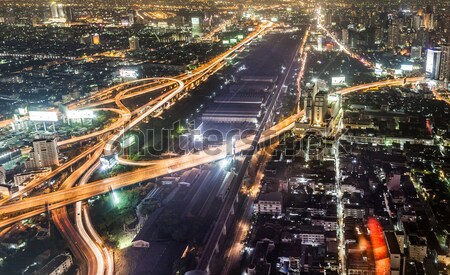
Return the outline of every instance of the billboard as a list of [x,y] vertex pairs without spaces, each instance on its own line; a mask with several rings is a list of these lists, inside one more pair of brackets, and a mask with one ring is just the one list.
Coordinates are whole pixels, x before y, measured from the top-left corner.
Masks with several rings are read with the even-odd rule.
[[54,122],[58,121],[58,119],[57,112],[43,111],[29,111],[29,119],[30,121],[49,122]]
[[231,44],[236,44],[237,43],[237,39],[231,38],[230,41]]
[[137,72],[136,70],[128,69],[121,69],[119,70],[119,74],[121,77],[128,78],[137,78],[138,76]]
[[403,70],[401,69],[395,69],[394,72],[395,75],[402,75],[403,74]]
[[224,40],[223,39],[222,44],[226,45],[230,44],[230,41],[228,40]]
[[91,110],[69,110],[68,112],[67,110],[66,117],[69,119],[93,119],[95,116],[93,111]]
[[200,18],[196,17],[192,17],[191,20],[192,25],[196,25],[200,24]]
[[413,65],[409,64],[402,64],[401,66],[401,70],[406,71],[413,71]]
[[346,80],[345,76],[341,76],[337,77],[332,77],[331,80],[331,85],[334,86],[346,85]]

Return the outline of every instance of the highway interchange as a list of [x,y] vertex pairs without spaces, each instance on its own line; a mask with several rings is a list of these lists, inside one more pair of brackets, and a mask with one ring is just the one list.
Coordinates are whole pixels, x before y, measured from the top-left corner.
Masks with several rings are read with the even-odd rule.
[[[225,65],[224,61],[238,49],[248,43],[273,26],[271,22],[263,24],[252,33],[234,47],[191,72],[170,78],[157,78],[143,79],[120,84],[102,91],[91,97],[70,105],[69,109],[80,109],[115,104],[117,108],[95,108],[99,110],[110,111],[119,114],[119,119],[106,128],[84,136],[73,138],[59,142],[58,146],[66,146],[81,141],[95,138],[99,140],[95,145],[56,169],[48,175],[33,179],[26,188],[8,198],[0,200],[0,228],[48,211],[52,212],[53,220],[62,233],[69,240],[69,244],[76,257],[86,259],[89,264],[85,269],[83,274],[113,274],[113,266],[111,253],[103,244],[101,239],[95,231],[90,221],[86,208],[82,206],[82,201],[94,196],[106,193],[112,190],[129,186],[142,181],[223,159],[227,157],[226,144],[216,149],[215,153],[202,151],[169,159],[146,161],[131,161],[119,158],[119,162],[124,165],[138,166],[143,168],[113,177],[86,184],[91,176],[100,165],[99,158],[103,155],[109,155],[113,154],[117,142],[127,131],[140,123],[144,118],[155,115],[170,107],[187,92],[206,80],[208,76],[215,73]],[[302,115],[301,111],[275,124],[269,129],[247,139],[257,142],[264,142],[294,128],[296,122]],[[58,190],[47,194],[40,194],[19,200],[22,196],[64,171],[71,169],[73,165],[84,160],[83,164],[69,175],[60,186]],[[409,79],[396,79],[360,85],[340,90],[339,94],[343,95],[382,86],[399,85],[421,81],[424,78],[413,78]],[[121,101],[125,99],[149,93],[157,93],[161,93],[146,104],[132,111]],[[237,139],[235,147],[236,152],[246,151],[256,144]],[[66,206],[75,204],[75,226],[71,223]]]

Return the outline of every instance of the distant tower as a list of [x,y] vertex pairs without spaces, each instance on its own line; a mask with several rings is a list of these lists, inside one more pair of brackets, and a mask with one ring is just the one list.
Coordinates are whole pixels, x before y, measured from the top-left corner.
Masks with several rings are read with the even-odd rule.
[[202,35],[202,31],[201,18],[199,17],[193,17],[191,18],[192,30],[192,37],[201,37]]
[[57,4],[58,16],[56,17],[60,18],[64,18],[66,17],[63,4]]
[[342,42],[344,45],[348,45],[349,43],[349,31],[346,29],[342,29]]
[[441,49],[429,49],[427,50],[426,61],[426,69],[425,67],[427,77],[433,79],[439,79],[440,71],[441,53],[442,55]]
[[5,169],[1,164],[0,167],[0,184],[5,184],[6,182],[6,173]]
[[139,39],[138,37],[134,36],[133,36],[129,38],[129,47],[130,51],[138,51],[140,50]]
[[441,48],[441,58],[440,63],[439,80],[443,81],[447,79],[448,80],[450,80],[450,45],[442,45]]
[[317,50],[321,52],[322,50],[323,52],[323,39],[320,35],[317,39]]
[[393,49],[399,45],[400,31],[400,30],[399,26],[395,23],[395,24],[390,25],[388,29],[388,48]]
[[325,122],[327,111],[327,93],[322,91],[319,91],[315,96],[313,100],[314,100],[314,104],[313,113],[314,111],[313,118],[314,116],[313,122],[314,124],[321,125]]
[[423,17],[423,24],[425,29],[428,30],[433,30],[434,28],[434,17],[433,13],[429,12],[427,13],[425,13]]
[[313,93],[312,89],[308,89],[306,92],[306,96],[304,99],[304,106],[303,106],[305,117],[310,121],[312,120],[313,104],[313,98],[312,93]]
[[136,11],[134,10],[129,10],[128,13],[128,18],[129,26],[133,26],[136,22]]
[[420,46],[414,46],[412,47],[411,48],[411,59],[421,59],[422,55],[422,47]]
[[51,2],[50,7],[51,12],[51,16],[52,18],[56,18],[60,17],[58,15],[58,8],[56,2]]
[[65,12],[66,10],[66,17],[68,22],[73,21],[74,17],[73,15],[73,11],[71,7],[66,7]]

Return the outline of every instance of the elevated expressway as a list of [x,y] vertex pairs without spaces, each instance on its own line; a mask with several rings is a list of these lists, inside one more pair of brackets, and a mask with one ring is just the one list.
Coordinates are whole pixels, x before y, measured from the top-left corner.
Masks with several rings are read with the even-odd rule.
[[[261,26],[243,40],[227,51],[194,70],[189,74],[184,74],[171,78],[166,77],[162,78],[151,78],[136,80],[119,84],[113,87],[103,90],[88,98],[69,105],[69,109],[81,109],[96,106],[107,105],[111,103],[119,103],[119,108],[97,108],[97,110],[111,111],[119,114],[120,116],[116,122],[104,129],[87,135],[72,138],[58,142],[58,146],[65,146],[74,143],[93,138],[100,138],[112,132],[117,132],[105,140],[109,140],[109,145],[105,153],[109,154],[112,149],[112,144],[125,132],[118,129],[125,127],[130,128],[133,126],[126,126],[126,122],[130,121],[132,116],[141,113],[138,119],[133,120],[132,125],[138,124],[145,116],[140,112],[144,112],[147,115],[160,110],[151,106],[156,103],[160,109],[165,104],[174,104],[169,101],[173,101],[180,97],[184,90],[192,89],[202,81],[206,80],[207,76],[214,73],[224,66],[223,61],[241,47],[250,42],[267,29],[272,27],[272,23],[268,22]],[[57,175],[67,170],[71,170],[75,164],[89,157],[99,146],[105,146],[104,142],[99,142],[94,146],[59,167],[47,175],[35,178],[22,190],[5,199],[0,200],[1,205],[21,197]],[[127,107],[122,104],[121,100],[145,94],[163,89],[163,93],[168,88],[172,89],[146,104],[130,113]],[[180,87],[184,84],[184,89]],[[149,112],[147,108],[151,108]]]
[[[120,109],[112,108],[98,108],[103,110],[117,112],[120,116],[117,122],[105,129],[85,136],[73,138],[59,143],[61,146],[96,137],[105,137],[110,131],[114,133],[85,152],[73,159],[68,164],[74,163],[89,155],[89,160],[68,177],[61,186],[59,191],[32,197],[6,205],[2,205],[11,200],[22,196],[24,192],[6,200],[0,201],[0,215],[5,216],[0,222],[0,228],[47,211],[62,208],[53,212],[57,226],[70,236],[74,233],[64,206],[84,200],[94,196],[108,192],[113,189],[121,188],[142,181],[225,158],[227,151],[225,145],[214,149],[214,151],[202,151],[195,154],[183,156],[166,160],[157,160],[149,162],[133,162],[121,159],[120,162],[125,165],[147,166],[138,170],[107,179],[73,187],[86,171],[91,171],[102,153],[111,154],[115,143],[124,133],[142,121],[145,117],[150,116],[173,103],[184,92],[193,88],[206,78],[224,66],[223,62],[225,58],[270,26],[268,24],[225,53],[217,57],[189,74],[183,74],[174,78],[159,78],[140,80],[118,85],[122,89],[119,93],[117,88],[100,92],[95,98],[103,100],[93,103],[93,99],[85,101],[86,106],[100,106],[114,103]],[[81,216],[81,203],[77,203],[75,209],[78,232],[77,237],[82,239],[74,241],[81,246],[82,242],[85,247],[81,249],[94,260],[95,266],[88,266],[89,274],[103,274],[106,269],[98,267],[105,265],[108,270],[108,264],[102,259],[112,260],[103,247],[99,246],[99,239],[88,220],[86,223],[91,239],[82,225]],[[162,89],[170,90],[132,112],[122,103],[123,99],[141,95]],[[293,128],[301,114],[297,114],[284,120],[263,133],[258,142],[263,142]],[[362,85],[342,90],[338,93],[345,94],[378,86],[399,85],[405,80],[391,80],[388,81]],[[66,164],[57,169],[49,176],[36,179],[25,192],[30,191],[43,182],[50,179],[70,166]],[[236,153],[251,149],[251,144],[240,140],[236,142]],[[144,83],[143,86],[129,87],[135,83]],[[87,211],[83,210],[84,219],[88,219]],[[414,82],[422,79],[414,79],[407,82]],[[83,178],[81,182],[86,182],[88,178]],[[19,214],[16,216],[7,217],[12,214]],[[79,105],[69,108],[84,107]],[[103,98],[113,96],[114,98]]]
[[[137,162],[122,160],[122,164],[129,165],[144,166],[143,168],[113,177],[93,182],[87,185],[73,187],[69,189],[36,196],[32,197],[6,205],[0,206],[0,215],[9,215],[23,211],[33,210],[15,217],[5,218],[0,222],[0,227],[2,227],[29,217],[45,212],[45,205],[51,209],[56,208],[108,192],[108,191],[124,187],[146,180],[168,174],[225,158],[227,151],[225,145],[206,151],[200,151],[194,154],[163,160],[157,160],[146,162]],[[284,120],[267,130],[261,135],[260,142],[266,141],[275,136],[290,130],[294,127],[295,121],[299,118],[301,114],[296,114]],[[338,93],[345,95],[349,93],[379,87],[395,85],[402,85],[405,80],[391,80],[383,81],[361,85],[340,90]],[[246,143],[241,140],[238,140],[235,147],[237,152],[249,149],[251,145]],[[408,83],[414,83],[423,80],[423,78],[412,78],[405,81]]]
[[[69,109],[103,106],[113,103],[119,108],[97,108],[97,110],[111,111],[120,114],[119,119],[105,129],[86,135],[58,142],[59,146],[69,145],[73,143],[97,137],[101,139],[95,146],[89,149],[67,163],[61,166],[49,175],[34,179],[25,189],[11,197],[0,202],[2,205],[24,195],[60,173],[70,168],[72,173],[59,187],[59,191],[48,194],[53,197],[55,193],[71,190],[81,177],[78,187],[82,188],[92,173],[97,169],[99,164],[98,160],[102,153],[108,155],[112,154],[115,142],[128,130],[140,123],[145,118],[155,113],[161,113],[164,108],[168,108],[190,90],[194,88],[225,65],[224,60],[236,50],[254,39],[266,29],[271,27],[273,23],[265,23],[235,46],[192,72],[188,74],[182,74],[174,78],[161,77],[144,79],[120,84],[100,92],[90,98],[81,101],[76,104],[68,105]],[[81,264],[81,273],[91,275],[112,274],[113,270],[113,259],[107,248],[102,245],[102,240],[95,231],[91,223],[86,208],[82,208],[80,199],[66,200],[61,204],[52,204],[46,203],[26,213],[20,214],[12,219],[13,222],[36,215],[45,211],[52,211],[53,221],[67,241],[76,258],[88,264]],[[156,91],[163,91],[160,96],[131,112],[122,100]],[[66,208],[67,202],[75,203],[75,213],[76,229],[71,222]],[[76,171],[72,172],[72,165],[87,157],[87,159]],[[12,205],[40,197],[40,195],[11,204]],[[83,217],[86,224],[84,228]]]

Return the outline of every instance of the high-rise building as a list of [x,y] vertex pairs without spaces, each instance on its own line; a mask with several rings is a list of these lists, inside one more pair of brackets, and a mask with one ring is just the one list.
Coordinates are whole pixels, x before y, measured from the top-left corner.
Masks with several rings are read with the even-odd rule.
[[442,53],[440,49],[428,49],[427,52],[426,61],[426,65],[425,69],[427,77],[433,79],[438,79],[439,77],[440,67],[441,57],[441,53]]
[[317,39],[317,50],[321,52],[322,50],[323,52],[323,39],[320,35]]
[[384,33],[382,28],[377,27],[375,30],[374,35],[374,43],[378,45],[381,44],[384,39]]
[[315,95],[314,100],[314,104],[313,113],[314,111],[313,118],[313,124],[320,125],[322,125],[325,121],[326,116],[327,112],[327,93],[323,91],[320,91]]
[[422,47],[420,46],[414,46],[412,47],[411,48],[411,56],[410,54],[411,59],[421,59],[422,55]]
[[389,26],[388,31],[388,42],[387,47],[391,49],[393,49],[399,45],[400,31],[400,29],[398,25],[397,24],[393,24]]
[[392,231],[385,231],[384,234],[385,239],[388,250],[390,261],[390,274],[404,274],[405,270],[405,261],[404,256],[400,248],[400,246],[396,237],[396,234]]
[[423,28],[420,28],[416,33],[416,37],[414,41],[414,45],[417,46],[422,46],[420,47],[425,48],[429,47],[430,40],[430,36],[428,31]]
[[138,51],[140,50],[139,39],[138,37],[134,36],[133,36],[129,38],[129,47],[130,51]]
[[411,27],[416,30],[419,30],[422,26],[423,28],[423,21],[422,17],[418,15],[414,15],[412,18]]
[[313,99],[312,95],[313,91],[312,89],[308,89],[306,92],[306,95],[304,99],[304,106],[303,106],[305,117],[308,121],[310,121],[312,120],[313,106]]
[[439,80],[443,81],[448,80],[450,80],[450,45],[442,45],[441,48],[440,71],[439,69]]
[[344,45],[348,45],[349,41],[349,33],[348,29],[342,29],[342,42]]
[[63,4],[57,4],[58,16],[56,17],[61,18],[65,18],[66,16]]
[[5,184],[6,182],[6,173],[5,169],[1,164],[0,167],[0,184]]
[[74,17],[72,8],[70,7],[68,7],[65,9],[66,13],[65,13],[67,21],[73,21]]
[[64,5],[60,3],[52,2],[50,4],[51,17],[53,18],[57,18],[64,19],[66,18],[66,14]]
[[58,6],[56,5],[59,5],[55,2],[51,2],[50,6],[51,16],[52,18],[56,18],[60,17],[58,15]]
[[136,11],[134,10],[129,10],[128,13],[128,22],[129,26],[133,26],[136,22]]
[[202,35],[202,31],[201,18],[199,17],[193,17],[191,18],[192,32],[192,37],[201,37]]
[[433,30],[434,28],[434,17],[433,13],[425,13],[423,17],[423,24],[425,29],[428,30]]
[[25,165],[27,169],[33,169],[46,167],[50,167],[54,165],[59,165],[58,150],[57,143],[56,139],[38,139],[33,141],[33,149],[30,153],[30,158],[26,161]]

